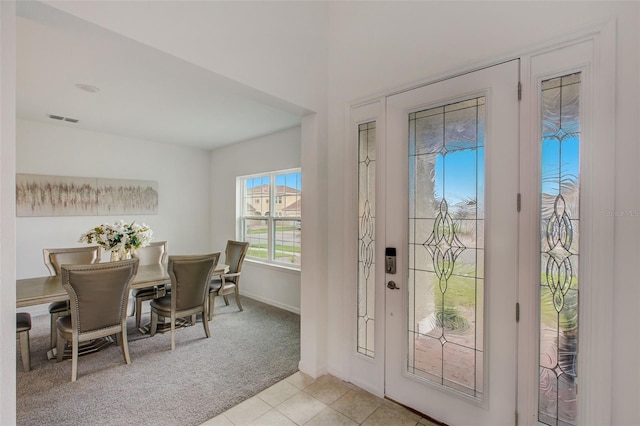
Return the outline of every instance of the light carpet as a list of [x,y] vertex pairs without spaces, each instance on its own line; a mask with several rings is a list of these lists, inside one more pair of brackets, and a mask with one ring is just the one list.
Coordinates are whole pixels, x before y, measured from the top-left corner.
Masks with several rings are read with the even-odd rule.
[[[211,338],[207,339],[201,322],[176,332],[176,350],[170,351],[170,332],[150,337],[137,332],[133,317],[128,320],[129,348],[132,364],[125,365],[121,348],[113,344],[99,352],[80,357],[78,364],[78,381],[71,382],[71,359],[58,363],[46,359],[49,342],[49,316],[33,317],[31,336],[32,370],[24,374],[19,356],[16,361],[17,377],[17,425],[174,425],[179,426],[198,425],[263,390],[297,371],[300,349],[300,319],[299,315],[247,298],[242,298],[244,311],[240,313],[232,299],[229,306],[225,306],[222,298],[216,298],[215,316],[210,323]],[[147,313],[143,318],[143,322],[149,318]]]

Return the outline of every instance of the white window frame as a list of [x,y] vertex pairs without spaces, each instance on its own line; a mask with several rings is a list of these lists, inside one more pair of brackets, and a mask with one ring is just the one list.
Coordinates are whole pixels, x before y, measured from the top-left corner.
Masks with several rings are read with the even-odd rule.
[[[267,224],[267,258],[251,256],[251,246],[246,256],[247,260],[295,270],[300,270],[302,265],[275,260],[275,235],[276,223],[283,220],[284,217],[287,221],[297,221],[301,223],[301,214],[294,216],[285,216],[280,212],[276,212],[276,207],[278,196],[275,192],[277,188],[276,179],[277,176],[289,174],[300,174],[300,179],[302,176],[301,168],[288,169],[273,171],[241,176],[236,177],[236,239],[240,241],[247,241],[244,224],[245,220],[266,220]],[[266,176],[269,180],[269,193],[265,195],[269,203],[269,214],[265,216],[263,215],[245,216],[246,197],[245,190],[247,180],[255,178],[265,178]],[[300,198],[302,195],[302,185],[301,183],[300,194]]]

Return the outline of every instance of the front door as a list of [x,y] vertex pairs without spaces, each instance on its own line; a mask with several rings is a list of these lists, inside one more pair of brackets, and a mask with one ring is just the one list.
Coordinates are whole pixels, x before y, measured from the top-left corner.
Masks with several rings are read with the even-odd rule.
[[514,60],[392,96],[387,98],[386,160],[385,245],[396,249],[397,273],[385,275],[385,395],[450,425],[492,424],[497,425],[513,424],[516,410],[517,342],[516,321],[518,242],[517,194],[518,190],[518,61]]

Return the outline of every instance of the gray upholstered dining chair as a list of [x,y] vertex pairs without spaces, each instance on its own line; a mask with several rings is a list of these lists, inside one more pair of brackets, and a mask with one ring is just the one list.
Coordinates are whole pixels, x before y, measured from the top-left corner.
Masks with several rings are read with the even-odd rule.
[[25,312],[16,313],[16,323],[17,337],[19,340],[20,352],[24,371],[27,372],[31,370],[30,353],[30,344],[29,333],[32,323],[30,314]]
[[[87,246],[85,247],[61,248],[55,248],[43,249],[44,262],[51,276],[59,276],[61,271],[60,266],[63,264],[92,264],[101,262],[101,246]],[[69,314],[69,301],[52,302],[49,306],[49,311],[51,319],[50,332],[50,344],[51,348],[56,347],[57,332],[56,331],[56,320],[61,316]]]
[[175,337],[176,319],[189,317],[198,313],[202,314],[204,330],[207,338],[211,337],[207,321],[208,313],[208,307],[207,298],[211,276],[217,265],[220,256],[220,252],[204,255],[168,256],[168,270],[171,280],[171,286],[170,293],[160,298],[152,300],[150,304],[151,310],[151,320],[150,335],[155,336],[159,317],[170,318],[171,336],[171,349],[175,350]]
[[249,242],[244,242],[228,240],[225,252],[225,262],[229,267],[228,273],[222,275],[213,279],[210,284],[209,291],[209,321],[213,318],[214,305],[216,296],[223,296],[226,305],[229,305],[228,295],[235,294],[235,300],[240,311],[243,311],[239,295],[239,285],[242,266],[245,257],[249,247]]
[[116,335],[117,344],[121,345],[124,358],[126,363],[131,364],[128,348],[126,319],[129,296],[130,284],[137,273],[139,261],[137,258],[122,261],[90,265],[62,265],[61,270],[62,283],[70,298],[70,315],[57,318],[56,325],[58,333],[57,344],[57,362],[62,361],[64,352],[65,341],[71,342],[72,354],[72,381],[76,381],[77,377],[78,351],[79,343],[101,338]]
[[[168,252],[168,248],[167,241],[151,242],[148,246],[138,249],[133,257],[139,259],[141,265],[145,265],[162,264],[167,262]],[[136,317],[136,327],[140,328],[141,324],[142,306],[142,302],[164,296],[166,292],[164,285],[150,287],[132,290],[132,295],[135,299],[132,316],[134,313]]]

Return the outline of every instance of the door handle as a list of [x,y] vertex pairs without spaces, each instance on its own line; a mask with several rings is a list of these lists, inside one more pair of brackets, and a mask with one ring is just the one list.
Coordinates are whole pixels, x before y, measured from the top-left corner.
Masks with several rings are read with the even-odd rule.
[[396,290],[400,289],[396,284],[394,281],[389,281],[387,284],[387,286],[389,289]]

